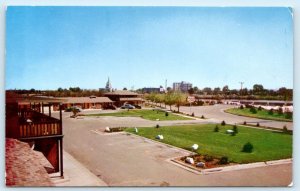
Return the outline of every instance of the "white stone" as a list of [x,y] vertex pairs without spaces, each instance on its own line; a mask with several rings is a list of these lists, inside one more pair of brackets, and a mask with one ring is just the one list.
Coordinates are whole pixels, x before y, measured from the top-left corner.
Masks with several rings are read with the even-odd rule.
[[163,135],[158,135],[157,134],[156,139],[163,140],[164,136],[163,138]]
[[235,131],[232,130],[226,130],[226,133],[231,134]]
[[204,168],[205,167],[205,163],[203,162],[199,162],[195,165],[198,167]]
[[135,126],[135,133],[138,133],[138,130]]
[[189,157],[188,156],[185,160],[185,162],[189,163],[190,164],[194,164],[194,162],[193,158]]
[[33,122],[29,119],[27,119],[27,123],[31,123]]
[[197,150],[199,146],[197,145],[199,144],[193,144],[192,147],[193,150]]
[[159,119],[156,119],[156,121],[159,121]]
[[106,132],[110,132],[110,128],[108,127],[106,127],[105,130]]

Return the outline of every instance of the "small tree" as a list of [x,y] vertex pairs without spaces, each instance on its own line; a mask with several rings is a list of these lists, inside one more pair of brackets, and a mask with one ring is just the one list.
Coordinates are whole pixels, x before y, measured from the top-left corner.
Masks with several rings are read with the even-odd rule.
[[180,106],[185,104],[187,102],[186,97],[188,97],[184,94],[180,92],[175,92],[174,94],[174,98],[175,104],[178,109],[177,112],[179,113]]
[[291,111],[284,113],[286,114],[285,117],[287,119],[292,119],[293,117],[293,112],[289,112]]
[[240,109],[244,109],[244,106],[242,105],[241,104]]
[[238,129],[236,125],[234,125],[232,131],[233,129],[234,133],[238,133]]
[[251,107],[250,110],[251,113],[256,114],[257,112],[258,111],[254,108],[256,107]]
[[252,152],[254,147],[253,146],[250,142],[248,142],[243,146],[242,151],[243,152],[251,153]]
[[245,121],[242,123],[245,125],[247,125],[247,122]]
[[165,112],[165,116],[168,117],[169,115],[169,113],[167,112]]
[[223,120],[221,123],[222,126],[225,126],[226,124],[227,123]]
[[255,125],[258,127],[261,125],[258,123]]
[[285,124],[283,127],[283,132],[286,133],[288,132],[287,126]]
[[202,114],[201,119],[205,119],[204,114],[203,116]]
[[219,128],[217,124],[214,129],[214,132],[219,132]]
[[279,107],[278,112],[278,114],[283,114],[283,110],[282,107]]
[[274,110],[272,109],[271,108],[268,112],[269,115],[273,115],[274,114]]
[[261,105],[260,107],[259,105],[258,110],[261,111],[262,109]]

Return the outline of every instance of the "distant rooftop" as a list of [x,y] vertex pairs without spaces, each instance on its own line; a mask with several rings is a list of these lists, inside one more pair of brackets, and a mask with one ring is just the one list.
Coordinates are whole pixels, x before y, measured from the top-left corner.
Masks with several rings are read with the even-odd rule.
[[88,97],[66,97],[61,99],[65,99],[63,103],[109,103],[114,102],[107,97],[101,97],[92,96]]
[[106,93],[103,95],[140,95],[136,93],[131,91],[125,90],[117,90],[115,91]]

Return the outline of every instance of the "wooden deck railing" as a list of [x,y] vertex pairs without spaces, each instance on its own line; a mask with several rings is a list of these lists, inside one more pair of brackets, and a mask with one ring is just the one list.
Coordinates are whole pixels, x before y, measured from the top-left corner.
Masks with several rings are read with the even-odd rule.
[[23,111],[22,115],[20,112],[19,117],[19,137],[21,138],[38,137],[45,136],[62,135],[62,132],[61,121],[43,114],[36,111]]

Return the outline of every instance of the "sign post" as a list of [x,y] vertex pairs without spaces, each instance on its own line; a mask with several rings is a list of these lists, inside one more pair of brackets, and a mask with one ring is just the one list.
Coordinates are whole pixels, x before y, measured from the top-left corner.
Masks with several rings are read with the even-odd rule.
[[190,114],[192,114],[191,111],[191,102],[192,104],[195,100],[195,97],[193,96],[189,96],[188,95],[187,100],[190,104]]

